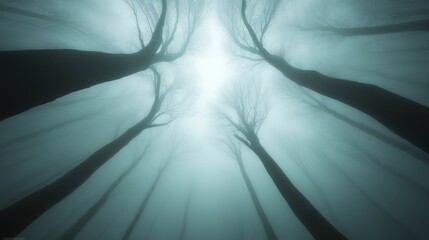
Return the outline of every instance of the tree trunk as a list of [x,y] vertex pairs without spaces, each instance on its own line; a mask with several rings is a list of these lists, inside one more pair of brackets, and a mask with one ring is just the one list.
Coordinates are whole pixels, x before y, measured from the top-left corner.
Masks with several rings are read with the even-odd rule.
[[271,224],[268,219],[264,210],[260,202],[252,183],[251,182],[248,176],[243,163],[242,159],[237,159],[239,166],[241,174],[245,182],[247,188],[249,192],[253,203],[259,217],[263,225],[266,234],[268,239],[271,240],[276,240],[278,239]]
[[317,104],[319,109],[332,116],[374,137],[388,145],[392,146],[394,148],[399,149],[420,160],[429,165],[429,155],[426,153],[408,144],[391,137],[383,133],[354,120],[330,108],[322,103],[318,100],[313,97],[311,97]]
[[2,84],[0,91],[0,107],[2,110],[0,116],[0,120],[13,116],[34,107],[54,100],[67,94],[90,87],[94,85],[118,79],[148,68],[152,59],[143,52],[132,54],[111,54],[99,52],[94,52],[71,50],[25,50],[23,51],[16,51],[0,52],[0,60]]
[[141,156],[138,160],[131,163],[129,167],[113,182],[105,192],[91,208],[82,216],[69,228],[58,238],[64,240],[73,240],[96,214],[105,204],[108,200],[113,192],[137,165],[141,160],[143,156]]
[[162,0],[162,12],[148,45],[139,52],[131,54],[114,54],[99,52],[83,51],[63,49],[51,50],[33,50],[11,51],[0,52],[0,78],[2,79],[0,90],[0,120],[13,116],[34,107],[54,100],[72,92],[77,91],[102,83],[122,78],[124,77],[149,68],[158,50],[162,43],[162,34],[166,16],[167,5],[166,0]]
[[312,235],[316,239],[330,240],[343,239],[347,238],[331,224],[328,221],[311,203],[293,184],[280,167],[268,153],[264,149],[255,135],[250,140],[250,145],[245,143],[259,158],[267,172],[270,176],[277,188],[296,216],[300,221]]
[[337,34],[348,36],[374,35],[381,34],[398,33],[402,32],[425,31],[429,31],[429,19],[423,19],[419,20],[401,23],[369,27],[345,28],[328,27],[324,26],[318,27],[302,28],[305,30],[311,30],[331,32]]
[[80,186],[98,169],[150,125],[153,115],[149,115],[129,129],[116,139],[105,145],[90,156],[85,160],[61,177],[49,184],[25,197],[17,202],[0,211],[0,235],[4,237],[12,237],[16,236],[35,220],[50,208],[57,204]]
[[181,231],[180,230],[179,240],[183,240],[187,239],[185,237],[188,226],[189,216],[189,207],[191,200],[191,194],[193,193],[189,193],[187,198],[186,200],[184,214],[182,222]]
[[133,219],[127,229],[122,238],[124,240],[128,240],[130,237],[134,229],[141,217],[145,209],[145,208],[158,184],[160,179],[164,172],[164,169],[161,169],[158,173],[152,185],[138,209]]
[[266,56],[266,60],[281,72],[288,78],[298,84],[325,96],[332,98],[357,109],[369,115],[403,138],[410,142],[427,153],[429,153],[429,108],[425,106],[383,89],[377,86],[341,79],[326,76],[316,71],[303,70],[295,68],[287,63],[284,59],[270,54]]
[[299,69],[292,66],[282,58],[276,55],[271,54],[265,49],[247,20],[245,12],[247,7],[247,0],[242,0],[241,15],[245,26],[255,46],[258,50],[258,54],[263,58],[271,65],[277,69],[286,77],[297,84],[312,90],[325,96],[332,98],[357,109],[369,115],[403,138],[407,140],[429,154],[429,118],[429,108],[425,106],[383,89],[378,86],[325,76],[319,72]]

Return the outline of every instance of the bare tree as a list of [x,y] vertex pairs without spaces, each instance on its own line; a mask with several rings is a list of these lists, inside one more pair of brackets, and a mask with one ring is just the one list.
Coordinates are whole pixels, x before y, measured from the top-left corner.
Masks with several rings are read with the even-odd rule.
[[[109,53],[63,49],[49,50],[29,50],[0,52],[0,60],[2,84],[0,91],[0,105],[1,111],[0,120],[7,118],[70,93],[98,84],[118,79],[147,69],[153,64],[158,62],[173,61],[185,53],[202,14],[204,5],[203,1],[193,4],[194,0],[174,0],[175,6],[175,15],[167,7],[167,0],[154,1],[132,0],[125,1],[131,8],[135,17],[138,32],[141,50],[128,54],[113,54]],[[150,33],[151,38],[144,42],[143,32]],[[169,27],[171,20],[170,14],[174,16],[173,27]],[[140,21],[149,23],[144,30]],[[160,14],[157,5],[160,1],[162,4]],[[185,39],[180,39],[183,35]],[[166,16],[168,11],[170,15]]]
[[247,189],[251,197],[254,206],[260,219],[264,229],[267,239],[272,240],[277,240],[278,238],[275,233],[273,227],[269,221],[267,216],[257,195],[253,185],[248,175],[244,165],[242,154],[241,144],[235,141],[228,137],[228,141],[225,141],[225,144],[228,148],[232,154],[239,167],[241,175],[245,183]]
[[[424,151],[429,153],[429,128],[427,124],[429,121],[429,108],[425,106],[379,87],[374,85],[326,76],[316,71],[300,69],[292,66],[283,58],[277,55],[271,54],[263,45],[264,37],[274,16],[279,0],[267,0],[262,12],[257,15],[254,7],[250,8],[251,16],[250,22],[246,16],[247,0],[242,0],[240,15],[243,24],[237,22],[239,6],[232,7],[228,15],[227,26],[230,30],[234,41],[246,55],[251,54],[251,58],[257,60],[263,60],[278,70],[287,78],[297,84],[321,94],[339,101],[357,109],[367,114],[381,123],[400,136]],[[258,20],[255,24],[255,29],[250,25],[258,15]],[[261,14],[266,17],[260,17]]]
[[244,144],[257,155],[275,185],[298,219],[316,239],[346,239],[310,202],[294,185],[281,168],[265,149],[260,142],[257,134],[261,126],[267,115],[268,109],[266,99],[262,95],[259,86],[248,81],[246,85],[242,84],[234,89],[233,94],[229,95],[227,102],[229,109],[222,114],[222,117],[234,128],[235,132],[234,137]]
[[160,167],[151,186],[147,192],[143,200],[134,215],[131,222],[127,228],[122,238],[124,240],[129,240],[138,222],[141,218],[144,211],[153,194],[159,185],[160,180],[165,176],[166,171],[171,164],[173,159],[177,159],[177,149],[178,145],[177,140],[173,137],[171,147],[164,160],[161,162]]
[[148,150],[152,144],[154,140],[150,140],[146,145],[142,147],[139,154],[135,150],[134,158],[132,162],[126,169],[109,187],[102,195],[82,216],[71,226],[58,238],[61,239],[66,240],[70,239],[71,240],[76,238],[79,233],[107,202],[111,198],[112,194],[129,174],[133,170],[141,163],[144,157],[147,157],[148,153]]
[[[17,236],[22,230],[46,211],[65,198],[71,193],[85,182],[92,174],[141,133],[145,130],[156,127],[165,126],[175,119],[178,115],[183,114],[183,109],[174,110],[180,102],[172,100],[171,95],[174,94],[174,89],[163,87],[160,73],[152,67],[154,74],[154,100],[149,112],[146,116],[119,136],[96,151],[86,159],[62,176],[50,183],[0,211],[0,234],[3,236]],[[157,119],[164,119],[166,121],[158,124]]]

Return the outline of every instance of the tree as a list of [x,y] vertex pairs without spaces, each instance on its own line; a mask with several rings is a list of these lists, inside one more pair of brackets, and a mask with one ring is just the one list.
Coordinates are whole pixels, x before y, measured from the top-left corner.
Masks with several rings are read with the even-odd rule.
[[239,167],[241,175],[245,183],[247,189],[251,197],[254,206],[257,212],[259,218],[263,226],[267,239],[272,240],[276,240],[278,239],[273,228],[273,227],[269,221],[267,216],[258,197],[251,181],[248,175],[244,165],[242,155],[241,144],[235,142],[229,138],[227,139],[230,141],[226,141],[225,144],[233,155]]
[[389,136],[382,132],[368,126],[353,119],[352,119],[328,106],[328,104],[322,100],[318,99],[312,94],[300,87],[300,93],[307,98],[306,103],[312,107],[332,116],[333,117],[346,123],[374,137],[388,145],[405,152],[417,159],[424,162],[424,163],[429,164],[429,155],[411,145],[399,140]]
[[96,202],[71,226],[58,238],[64,240],[71,239],[75,239],[78,234],[107,202],[110,198],[112,194],[129,174],[135,168],[142,162],[143,158],[147,156],[149,147],[153,141],[149,141],[143,148],[140,154],[134,154],[134,158],[132,162],[120,176],[116,179]]
[[425,31],[429,31],[429,19],[421,19],[423,20],[418,20],[399,23],[390,24],[378,26],[365,27],[343,28],[331,26],[326,26],[306,27],[300,28],[304,30],[321,31],[330,32],[336,34],[347,36],[352,36],[373,35],[384,34],[406,32]]
[[185,238],[188,227],[189,218],[189,214],[190,210],[189,210],[192,197],[194,193],[194,189],[192,186],[191,188],[187,194],[186,199],[184,213],[181,228],[179,236],[179,240],[183,240],[187,239]]
[[265,149],[262,145],[257,134],[267,115],[267,108],[268,103],[263,99],[259,86],[249,81],[244,86],[244,79],[227,99],[227,104],[230,111],[224,111],[222,117],[235,129],[234,137],[245,145],[257,155],[265,169],[270,176],[275,185],[298,219],[316,239],[346,239],[344,235],[335,228],[311,203],[294,185],[281,168]]
[[[179,10],[181,0],[175,0],[176,15],[174,19],[174,27],[168,28],[171,22],[167,14],[167,0],[162,0],[161,14],[158,14],[156,4],[151,1],[126,1],[132,9],[135,16],[141,49],[135,53],[125,54],[114,54],[110,53],[64,49],[46,50],[29,50],[0,52],[0,60],[2,84],[0,91],[0,106],[1,110],[0,120],[7,118],[75,91],[90,87],[97,84],[119,79],[137,72],[146,70],[153,64],[158,62],[173,61],[185,53],[201,15],[204,6],[203,1],[193,5],[193,0],[185,0],[184,9]],[[142,12],[146,20],[151,23],[147,27],[152,33],[150,40],[146,43],[143,39],[143,32],[138,15]],[[185,36],[182,42],[173,44],[179,30]],[[179,45],[179,49],[171,53],[173,45]],[[184,17],[179,17],[182,13]]]
[[[161,180],[165,173],[171,163],[171,160],[176,157],[175,152],[176,150],[172,148],[165,159],[161,164],[159,169],[151,186],[137,210],[122,238],[124,240],[129,240],[133,232],[145,209],[153,194],[157,188],[160,180]],[[176,142],[171,145],[176,146]]]
[[[182,103],[172,100],[172,96],[174,89],[171,87],[163,90],[160,73],[156,69],[152,68],[154,75],[154,100],[149,112],[146,116],[119,136],[96,151],[75,167],[59,178],[0,211],[0,234],[3,236],[15,236],[45,212],[66,197],[85,182],[92,174],[142,132],[147,129],[163,126],[168,124],[182,113],[174,107]],[[167,122],[161,123],[156,123],[157,119],[168,118]]]
[[[263,45],[264,38],[272,20],[276,9],[279,3],[279,0],[269,0],[258,22],[258,35],[251,25],[246,15],[247,4],[247,0],[242,0],[240,15],[243,25],[238,24],[236,12],[238,7],[232,9],[229,13],[226,23],[229,30],[236,45],[242,49],[245,53],[249,53],[265,61],[283,74],[288,79],[299,85],[336,100],[362,111],[381,123],[401,137],[405,139],[424,151],[429,153],[429,128],[427,124],[429,121],[429,108],[413,101],[374,85],[361,83],[359,82],[330,77],[313,70],[305,70],[294,67],[281,57],[270,53]],[[255,12],[254,8],[251,12]]]

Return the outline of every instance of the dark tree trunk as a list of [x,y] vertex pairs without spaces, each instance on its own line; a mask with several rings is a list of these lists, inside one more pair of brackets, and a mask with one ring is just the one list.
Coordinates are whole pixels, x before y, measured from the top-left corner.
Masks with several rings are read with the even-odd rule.
[[252,133],[252,136],[248,137],[250,144],[245,141],[241,140],[244,144],[252,150],[259,158],[267,172],[269,174],[275,185],[296,216],[300,221],[312,235],[316,239],[330,240],[343,239],[347,238],[340,232],[329,222],[293,184],[280,167],[266,151],[260,143],[256,135]]
[[83,215],[69,228],[61,235],[59,239],[64,240],[73,240],[96,214],[99,210],[103,207],[110,197],[112,193],[138,164],[141,160],[143,156],[141,156],[138,160],[134,161],[130,165],[109,187],[105,192],[91,208]]
[[320,27],[304,28],[304,30],[313,30],[331,32],[337,34],[349,36],[372,35],[394,33],[406,32],[421,31],[429,31],[429,19],[423,19],[419,20],[401,23],[378,26],[370,27],[346,28],[326,27],[322,26]]
[[0,52],[1,83],[0,94],[0,120],[13,116],[34,107],[54,100],[69,93],[90,87],[97,84],[118,79],[148,68],[151,62],[151,57],[142,52],[131,54],[113,54],[72,50],[25,50],[21,51]]
[[429,154],[429,112],[429,108],[425,106],[393,93],[374,85],[367,84],[326,76],[316,71],[304,70],[293,67],[281,57],[271,54],[265,49],[247,20],[245,12],[247,7],[247,0],[242,0],[241,14],[244,24],[250,35],[255,46],[258,50],[258,54],[266,60],[271,65],[280,71],[286,77],[297,84],[312,90],[325,96],[332,98],[357,109],[369,115],[403,138],[407,140]]
[[122,238],[123,240],[127,240],[131,238],[130,237],[134,229],[141,217],[147,205],[159,182],[163,174],[165,169],[161,169],[157,174],[155,179],[145,197],[139,207],[135,215],[127,229]]
[[401,17],[407,17],[420,16],[418,15],[423,16],[429,16],[429,9],[415,9],[417,10],[413,10],[405,12],[398,13],[396,16]]
[[311,97],[317,103],[317,107],[323,111],[340,120],[347,123],[352,126],[374,137],[388,145],[401,150],[418,159],[422,161],[427,164],[429,164],[429,155],[426,153],[408,144],[387,135],[383,133],[354,120],[326,106],[315,98]]
[[162,43],[162,34],[165,21],[167,6],[166,0],[162,0],[162,12],[151,39],[147,46],[139,52],[131,54],[114,54],[99,52],[83,51],[63,49],[53,50],[33,50],[11,51],[0,52],[0,77],[1,81],[0,94],[0,120],[13,116],[34,107],[54,100],[72,92],[77,91],[102,83],[122,78],[124,77],[146,69],[150,66],[158,50]]
[[263,225],[266,234],[268,239],[271,240],[276,240],[278,239],[271,224],[268,219],[264,210],[260,202],[252,183],[251,182],[248,176],[243,163],[242,159],[237,159],[239,166],[241,174],[245,182],[247,188],[249,192],[253,203],[259,217]]
[[353,180],[351,176],[336,163],[332,160],[328,158],[323,158],[327,161],[329,161],[330,165],[342,175],[363,197],[367,200],[379,211],[393,224],[394,224],[396,228],[400,228],[407,236],[406,239],[418,239],[418,236],[417,236],[405,225],[399,221],[387,210],[380,204],[376,201],[361,187]]
[[372,117],[403,138],[410,142],[427,153],[429,153],[429,116],[429,108],[425,106],[383,89],[378,86],[329,77],[315,71],[303,70],[295,68],[287,63],[284,59],[270,54],[266,56],[266,60],[291,80],[300,85],[323,95],[337,100],[352,107],[356,108]]
[[57,204],[80,186],[98,169],[144,130],[149,127],[152,119],[155,113],[151,112],[148,116],[129,129],[116,139],[102,147],[78,165],[69,171],[64,175],[51,183],[25,197],[17,202],[0,211],[0,235],[3,237],[12,237],[16,236],[35,220],[50,208]]

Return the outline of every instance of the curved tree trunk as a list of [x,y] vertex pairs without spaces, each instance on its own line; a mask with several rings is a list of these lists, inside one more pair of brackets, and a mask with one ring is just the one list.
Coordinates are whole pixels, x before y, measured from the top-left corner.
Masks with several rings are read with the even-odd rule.
[[127,229],[122,238],[124,240],[129,240],[134,229],[141,217],[148,203],[158,184],[160,179],[164,172],[164,169],[161,169],[158,173],[153,183],[139,207],[135,215]]
[[80,186],[97,170],[112,157],[143,131],[147,128],[149,128],[158,108],[156,100],[150,112],[145,118],[129,129],[116,139],[105,145],[90,156],[85,160],[61,177],[49,184],[25,197],[17,202],[0,211],[0,235],[4,237],[12,237],[16,236],[35,220],[50,208],[57,204]]
[[141,156],[137,161],[133,161],[128,167],[109,187],[105,192],[91,208],[83,215],[69,228],[58,238],[64,240],[73,240],[96,214],[107,202],[110,197],[112,193],[122,182],[129,174],[142,160],[143,156]]
[[256,135],[253,133],[251,137],[248,137],[250,144],[246,141],[236,136],[241,141],[258,156],[261,162],[277,188],[296,216],[300,221],[312,235],[316,239],[330,240],[343,239],[347,238],[333,226],[311,203],[293,184],[273,158],[269,155],[260,143]]
[[281,72],[285,77],[298,84],[325,96],[332,98],[357,109],[367,114],[375,119],[400,136],[429,154],[429,113],[429,108],[425,106],[393,93],[374,85],[366,84],[327,76],[315,71],[298,69],[291,65],[282,58],[276,55],[270,54],[263,46],[247,19],[245,13],[247,6],[246,0],[242,0],[241,15],[245,26],[250,35],[259,55],[268,63]]
[[341,79],[326,76],[315,71],[303,70],[295,68],[287,63],[284,59],[273,55],[269,55],[266,60],[283,73],[283,75],[298,84],[325,96],[335,99],[359,110],[369,115],[403,138],[429,154],[429,108],[425,106],[393,93],[374,85],[367,84]]
[[369,27],[346,28],[342,28],[323,26],[318,27],[302,28],[305,30],[311,30],[331,32],[337,34],[348,36],[372,35],[382,34],[397,33],[404,32],[425,31],[429,31],[429,19],[423,19],[419,20],[401,23]]
[[87,88],[94,85],[118,79],[149,68],[158,50],[162,43],[162,32],[165,21],[167,5],[165,0],[163,0],[163,6],[161,16],[156,26],[151,39],[147,46],[139,52],[131,54],[114,54],[99,52],[83,51],[63,49],[51,50],[33,50],[11,51],[0,52],[0,76],[1,80],[0,95],[0,120],[13,116],[36,106],[52,101],[69,93]]
[[237,159],[239,166],[240,171],[243,178],[245,182],[247,188],[249,192],[253,203],[256,209],[258,215],[263,225],[266,234],[268,239],[271,240],[276,240],[278,239],[271,224],[268,219],[264,210],[260,202],[252,183],[251,182],[248,176],[243,163],[242,159]]
[[377,130],[367,126],[348,117],[332,109],[321,102],[309,94],[303,93],[308,96],[314,101],[315,101],[317,105],[316,107],[321,110],[335,118],[344,122],[372,136],[383,142],[388,145],[401,150],[407,153],[411,156],[424,162],[425,163],[429,164],[429,155],[426,153],[416,148],[411,145],[396,139],[385,134]]

